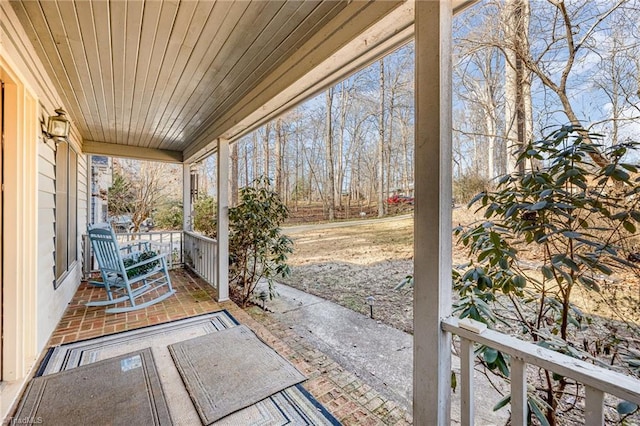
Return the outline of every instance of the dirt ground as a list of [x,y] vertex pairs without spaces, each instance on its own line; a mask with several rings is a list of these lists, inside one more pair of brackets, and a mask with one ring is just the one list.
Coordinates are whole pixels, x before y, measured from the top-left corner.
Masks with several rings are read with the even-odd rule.
[[[394,290],[407,275],[413,273],[413,219],[411,213],[379,220],[321,224],[287,227],[284,232],[294,240],[294,251],[289,260],[292,273],[283,283],[327,299],[364,314],[370,314],[366,299],[369,295],[374,297],[374,317],[385,323],[402,330],[412,333],[413,309],[413,295],[411,289]],[[640,295],[625,298],[619,294],[628,292],[630,287],[638,288],[638,277],[626,276],[614,278],[607,290],[612,297],[617,292],[618,306],[615,310],[606,304],[608,299],[577,291],[575,303],[586,312],[616,320],[622,317],[640,324],[640,308],[637,302]],[[463,207],[453,209],[453,226],[470,223],[476,219],[472,212]],[[467,263],[465,248],[456,246],[454,238],[453,265]],[[526,256],[533,265],[531,269],[535,271],[535,252],[526,252]]]
[[285,233],[294,240],[294,252],[289,262],[293,273],[282,282],[286,284],[330,300],[361,313],[366,314],[371,313],[365,299],[369,296],[374,296],[374,317],[399,329],[411,331],[413,318],[412,299],[412,290],[393,290],[413,270],[413,219],[410,215],[388,219],[367,224],[350,224],[350,226],[328,227],[332,224],[285,228]]
[[[375,298],[373,309],[374,318],[401,330],[412,333],[413,319],[413,291],[409,288],[394,290],[407,276],[413,273],[413,218],[411,213],[379,220],[310,225],[285,228],[285,233],[294,240],[294,252],[289,261],[293,273],[283,283],[327,299],[366,315],[371,314],[366,300],[369,295]],[[454,208],[453,226],[473,220],[473,214],[465,208]],[[465,257],[461,251],[454,249],[453,263],[465,263]]]

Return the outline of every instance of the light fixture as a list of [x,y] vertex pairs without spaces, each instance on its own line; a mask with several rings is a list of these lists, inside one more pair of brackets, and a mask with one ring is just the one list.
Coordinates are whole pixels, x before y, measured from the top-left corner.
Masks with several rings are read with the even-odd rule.
[[373,307],[375,303],[375,299],[374,296],[370,296],[366,297],[366,303],[369,305],[370,309],[370,318],[374,319],[373,318]]
[[60,138],[67,139],[69,135],[70,123],[66,116],[66,112],[60,108],[55,110],[56,116],[50,116],[48,120],[47,129],[46,133],[48,137],[53,138]]

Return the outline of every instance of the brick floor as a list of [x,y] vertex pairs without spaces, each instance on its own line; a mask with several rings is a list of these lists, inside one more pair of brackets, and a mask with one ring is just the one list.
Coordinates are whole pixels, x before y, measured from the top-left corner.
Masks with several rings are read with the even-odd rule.
[[241,323],[247,325],[262,339],[299,369],[309,379],[302,385],[339,420],[345,425],[412,425],[412,418],[402,407],[382,396],[326,355],[311,346],[287,326],[279,322],[271,315],[254,306],[244,310],[232,302],[215,303],[215,290],[200,279],[182,269],[171,271],[171,276],[176,295],[147,308],[126,313],[106,314],[104,307],[85,307],[87,301],[104,299],[104,290],[82,282],[48,343],[52,346],[185,318],[196,315],[226,309]]
[[50,340],[48,345],[52,346],[84,339],[161,323],[219,310],[227,307],[230,303],[219,304],[214,301],[215,290],[199,279],[191,275],[185,270],[179,269],[171,272],[172,284],[176,291],[175,295],[161,302],[146,308],[124,313],[106,314],[105,307],[85,307],[86,302],[105,299],[105,290],[83,282],[69,304]]

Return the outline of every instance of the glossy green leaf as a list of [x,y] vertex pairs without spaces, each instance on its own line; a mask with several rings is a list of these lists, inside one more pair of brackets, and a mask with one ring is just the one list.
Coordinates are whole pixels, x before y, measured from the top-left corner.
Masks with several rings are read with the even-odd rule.
[[636,412],[638,409],[638,405],[634,403],[627,401],[621,401],[616,407],[617,412],[621,415],[627,415]]
[[542,266],[541,269],[541,271],[543,275],[546,279],[553,279],[554,275],[552,269],[547,266]]
[[518,275],[519,276],[515,276],[512,281],[515,286],[519,288],[525,288],[526,286],[526,281],[525,277]]
[[545,201],[540,201],[528,207],[527,209],[531,211],[537,211],[542,209],[546,207],[547,206],[547,202]]
[[624,229],[631,233],[636,233],[636,227],[632,222],[628,221],[624,221],[623,224]]
[[498,352],[495,348],[486,347],[483,351],[483,357],[486,362],[490,364],[495,363],[498,357]]
[[544,415],[541,409],[533,399],[529,398],[528,400],[528,404],[529,408],[534,415],[541,424],[543,426],[550,426],[550,425],[548,421]]
[[493,409],[493,411],[497,411],[504,407],[505,406],[510,403],[511,397],[510,393],[497,402],[494,406]]

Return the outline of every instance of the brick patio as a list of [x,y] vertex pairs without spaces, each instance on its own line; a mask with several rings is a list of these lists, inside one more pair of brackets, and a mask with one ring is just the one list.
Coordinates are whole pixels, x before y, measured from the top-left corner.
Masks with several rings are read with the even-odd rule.
[[243,310],[232,302],[214,302],[215,290],[199,278],[183,269],[171,270],[171,276],[176,295],[147,308],[125,313],[105,314],[105,307],[85,307],[86,302],[105,298],[104,290],[82,282],[48,343],[52,346],[157,324],[224,309],[228,310],[239,322],[248,326],[262,339],[298,368],[309,379],[302,385],[339,420],[346,425],[402,425],[411,424],[411,416],[401,407],[381,395],[323,353],[310,346],[287,326],[282,324],[256,306]]

